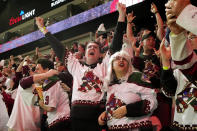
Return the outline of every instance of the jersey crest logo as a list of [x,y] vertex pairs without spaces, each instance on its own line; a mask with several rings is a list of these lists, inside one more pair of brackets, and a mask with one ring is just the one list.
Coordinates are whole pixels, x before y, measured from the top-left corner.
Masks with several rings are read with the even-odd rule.
[[103,84],[101,80],[95,75],[94,74],[92,71],[88,71],[84,73],[84,77],[82,78],[82,82],[83,82],[80,86],[80,88],[78,88],[79,91],[86,92],[89,90],[92,90],[93,88],[95,89],[97,93],[102,93],[101,88],[101,87]]
[[107,119],[108,120],[112,119],[112,117],[113,111],[114,111],[118,108],[124,105],[126,105],[124,102],[117,98],[116,98],[114,94],[111,94],[111,95],[106,105]]

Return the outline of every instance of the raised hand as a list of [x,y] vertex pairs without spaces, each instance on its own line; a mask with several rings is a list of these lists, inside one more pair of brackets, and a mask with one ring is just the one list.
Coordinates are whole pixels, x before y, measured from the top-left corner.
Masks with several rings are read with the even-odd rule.
[[121,22],[119,21],[124,22],[125,21],[126,13],[126,5],[123,4],[118,2],[117,4],[117,8],[119,13],[119,16],[118,21]]
[[135,41],[132,42],[132,46],[134,53],[135,51],[135,56],[139,57],[138,56],[140,55],[140,51],[143,45],[142,41],[139,46],[140,47],[136,47],[136,38]]
[[166,47],[164,43],[165,43],[165,38],[164,38],[161,43],[160,47],[159,51],[160,49],[160,53],[163,66],[171,67],[170,66],[171,53],[171,49],[169,45],[169,47]]
[[130,13],[128,13],[127,18],[127,22],[131,23],[136,17],[137,16],[133,16],[133,11]]
[[44,25],[44,19],[40,17],[36,17],[36,19],[35,17],[36,23],[40,31],[44,34],[46,34],[48,31]]
[[40,17],[36,17],[35,19],[36,21],[36,25],[37,25],[39,29],[44,27],[44,19]]
[[27,55],[24,59],[24,61],[29,61],[30,57]]
[[154,52],[157,56],[159,59],[160,57],[160,50],[155,50],[157,49],[153,48]]
[[153,3],[151,5],[151,12],[155,14],[157,12],[158,12],[157,6]]
[[23,60],[23,59],[22,55],[19,55],[17,56],[19,60]]

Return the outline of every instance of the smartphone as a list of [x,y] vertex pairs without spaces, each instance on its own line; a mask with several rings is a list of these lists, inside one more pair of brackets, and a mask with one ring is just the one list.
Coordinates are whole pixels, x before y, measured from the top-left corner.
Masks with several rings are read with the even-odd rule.
[[170,42],[169,35],[171,31],[167,26],[167,29],[165,35],[165,42],[164,44],[167,48],[170,44]]

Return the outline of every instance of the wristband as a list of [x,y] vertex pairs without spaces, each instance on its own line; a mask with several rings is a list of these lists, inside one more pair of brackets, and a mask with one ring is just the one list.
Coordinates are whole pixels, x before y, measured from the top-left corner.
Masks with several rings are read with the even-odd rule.
[[45,26],[39,29],[41,30],[39,31],[43,32],[47,29],[46,28]]
[[167,66],[163,66],[163,70],[169,70],[169,67]]

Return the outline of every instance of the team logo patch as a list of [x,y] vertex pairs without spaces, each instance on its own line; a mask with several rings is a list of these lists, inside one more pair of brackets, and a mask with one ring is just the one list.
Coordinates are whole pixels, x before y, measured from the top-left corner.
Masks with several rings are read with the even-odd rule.
[[95,75],[94,74],[92,71],[88,71],[84,73],[84,77],[82,78],[82,82],[83,82],[80,86],[80,88],[78,88],[79,91],[86,92],[89,90],[92,90],[93,88],[95,89],[97,93],[102,93],[101,91],[101,87],[103,84],[101,80]]
[[142,79],[141,77],[142,81],[144,81],[150,83],[151,83],[150,81],[150,77],[151,79],[154,75],[155,76],[158,78],[159,77],[158,70],[159,72],[159,67],[156,65],[150,60],[151,61],[147,60],[145,62],[145,67],[142,75]]
[[113,119],[112,118],[113,111],[120,107],[127,104],[124,103],[124,102],[117,98],[116,98],[114,94],[111,94],[111,95],[106,105],[107,116],[107,120]]
[[177,107],[177,112],[182,113],[187,109],[190,104],[194,109],[195,113],[197,110],[197,89],[195,88],[189,87],[191,86],[191,82],[187,82],[185,86],[185,89],[177,95],[176,103]]

